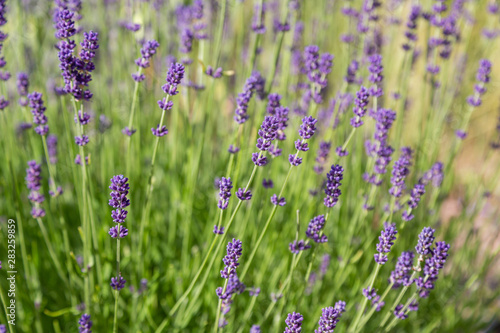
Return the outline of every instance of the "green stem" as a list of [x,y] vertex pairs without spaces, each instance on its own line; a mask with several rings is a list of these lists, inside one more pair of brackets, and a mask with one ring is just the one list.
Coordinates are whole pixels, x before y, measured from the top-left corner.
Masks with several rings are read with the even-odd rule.
[[[366,308],[368,302],[368,298],[364,296],[364,300],[361,309],[358,313],[357,317],[352,327],[352,331],[356,331],[358,325],[363,315]],[[376,263],[376,267],[373,274],[370,284],[368,288],[368,292],[370,292],[373,287],[376,278],[379,272],[382,265]]]

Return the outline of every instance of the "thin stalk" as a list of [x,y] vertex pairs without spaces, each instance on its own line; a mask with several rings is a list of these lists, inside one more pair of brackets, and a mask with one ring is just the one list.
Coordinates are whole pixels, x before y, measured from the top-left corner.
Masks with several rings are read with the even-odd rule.
[[37,221],[43,236],[44,240],[49,251],[49,254],[56,267],[57,271],[58,274],[65,284],[68,285],[68,281],[66,277],[62,274],[63,270],[62,271],[62,266],[59,261],[52,246],[46,229],[41,218],[36,218]]
[[[367,315],[363,318],[358,326],[358,329],[361,330],[375,312],[377,307],[376,306],[372,306],[371,310],[369,311]],[[378,302],[381,303],[385,298],[389,292],[392,288],[394,284],[395,283],[391,282],[384,292],[380,298]]]
[[[117,316],[118,308],[119,290],[120,289],[116,288],[115,293],[115,300],[114,313],[113,328],[113,332],[116,333],[117,331]],[[116,251],[117,257],[116,261],[117,271],[117,278],[119,283],[120,275],[120,236],[119,236],[117,238],[117,253]],[[117,232],[118,236],[120,233],[120,226],[118,223],[118,228]]]
[[[361,309],[358,313],[357,317],[353,325],[352,326],[352,330],[350,331],[356,331],[357,327],[358,326],[362,316],[363,316],[365,310],[368,302],[368,298],[364,296],[364,300]],[[376,267],[373,273],[372,278],[368,289],[369,293],[373,287],[376,278],[379,272],[382,265],[376,263]]]
[[[139,82],[135,81],[134,91],[133,96],[131,107],[130,115],[129,117],[128,128],[131,132],[132,128],[134,119],[135,112],[135,108],[138,94]],[[131,174],[130,173],[131,149],[131,136],[128,136],[127,141],[127,155],[126,162],[127,160],[126,169],[127,175]],[[141,75],[142,71],[142,67],[139,67],[138,75]]]
[[[220,316],[222,303],[222,299],[220,298],[219,298],[217,310],[216,316],[216,320],[214,324],[214,332],[216,333],[218,332]],[[222,294],[224,294],[227,288],[228,280],[229,279],[225,279]]]
[[15,331],[12,326],[10,321],[8,320],[7,303],[6,303],[2,288],[1,289],[1,284],[0,286],[0,297],[3,307],[5,311],[6,318],[7,324],[8,322],[9,331],[13,333]]

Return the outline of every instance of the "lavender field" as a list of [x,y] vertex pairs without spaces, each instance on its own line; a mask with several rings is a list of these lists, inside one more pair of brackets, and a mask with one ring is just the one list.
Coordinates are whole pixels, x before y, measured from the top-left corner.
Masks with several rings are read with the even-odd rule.
[[0,0],[0,332],[229,332],[233,333],[432,332],[500,332],[500,43],[500,3],[494,0],[97,0]]

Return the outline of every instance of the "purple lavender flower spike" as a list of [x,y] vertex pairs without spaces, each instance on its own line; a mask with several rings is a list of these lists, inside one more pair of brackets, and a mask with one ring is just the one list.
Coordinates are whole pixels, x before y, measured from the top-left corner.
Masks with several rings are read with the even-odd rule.
[[325,192],[326,196],[324,200],[325,207],[331,208],[335,206],[341,194],[340,186],[343,179],[343,174],[344,170],[342,166],[338,165],[332,165],[330,170],[327,174],[327,178],[325,188]]
[[310,222],[306,231],[306,236],[314,241],[314,242],[319,243],[324,243],[328,241],[328,240],[327,236],[323,234],[323,229],[325,225],[326,221],[324,215],[320,215],[315,217],[314,217]]
[[261,87],[264,79],[261,76],[259,72],[254,71],[251,76],[247,79],[242,92],[238,95],[237,100],[237,104],[234,118],[237,123],[242,124],[246,122],[248,118],[247,109],[251,99],[254,93],[256,92],[260,94]]
[[31,211],[33,218],[37,218],[45,216],[45,210],[40,207],[41,203],[45,200],[44,195],[40,193],[41,187],[41,165],[36,163],[37,162],[33,160],[28,162],[28,167],[26,170],[26,179],[25,177],[27,187],[30,191],[28,198],[33,204],[33,207]]
[[404,211],[402,215],[403,220],[405,221],[409,221],[413,219],[415,217],[411,213],[412,210],[416,209],[420,201],[421,197],[425,192],[425,187],[422,183],[417,183],[411,192],[411,196],[408,202],[408,210]]
[[410,12],[406,25],[407,30],[405,32],[405,36],[407,40],[402,46],[405,51],[408,51],[412,49],[412,45],[416,42],[417,38],[416,30],[417,28],[417,20],[421,14],[421,7],[418,5],[413,5]]
[[337,148],[336,146],[336,152],[337,156],[342,157],[346,156],[350,153],[345,149],[342,149],[342,146],[338,146]]
[[417,254],[418,254],[423,257],[431,253],[431,248],[435,238],[434,235],[435,230],[429,227],[424,227],[422,231],[419,235],[419,237],[417,245],[415,249]]
[[273,181],[270,179],[263,179],[263,180],[262,184],[265,189],[269,189],[274,187]]
[[384,229],[379,237],[379,243],[377,243],[376,248],[379,253],[374,255],[375,262],[380,265],[384,265],[387,261],[387,257],[386,253],[389,253],[396,239],[397,230],[395,224],[391,224],[386,222],[384,225]]
[[42,98],[42,94],[37,92],[32,92],[34,93],[28,94],[29,106],[33,115],[33,123],[39,126],[35,127],[35,132],[40,135],[43,136],[47,135],[49,128],[47,124],[47,118],[45,114],[46,109]]
[[112,277],[111,280],[110,286],[111,286],[113,290],[117,290],[119,291],[124,288],[126,281],[121,275],[118,277]]
[[[118,175],[111,178],[111,184],[108,188],[112,190],[110,194],[109,205],[116,209],[112,211],[111,216],[114,222],[118,224],[118,225],[110,229],[109,234],[115,239],[117,235],[123,238],[128,234],[128,230],[121,231],[122,226],[120,224],[124,223],[127,216],[128,212],[125,208],[130,205],[130,201],[127,197],[130,189],[127,178],[122,175]],[[114,230],[110,230],[114,228]]]
[[335,307],[327,307],[322,309],[322,314],[318,323],[319,328],[313,332],[318,333],[333,333],[342,315],[345,310],[345,302],[340,301],[335,304]]
[[122,133],[128,136],[132,136],[136,131],[136,129],[129,129],[129,127],[124,127],[126,128],[122,129]]
[[310,246],[312,245],[307,244],[309,243],[303,240],[300,240],[296,241],[296,240],[289,244],[289,249],[293,254],[297,254],[302,251],[304,251],[312,247]]
[[158,137],[162,137],[169,133],[165,125],[161,126],[161,129],[159,123],[156,128],[151,128],[152,134]]
[[476,107],[480,106],[482,102],[481,97],[486,91],[485,84],[489,83],[490,79],[491,69],[492,65],[490,61],[486,59],[481,59],[479,63],[478,73],[477,71],[476,80],[479,82],[475,86],[475,91],[474,95],[467,97],[467,101],[472,107]]
[[261,330],[259,325],[252,325],[251,330],[250,328],[250,333],[261,333]]
[[[156,53],[156,49],[159,47],[159,43],[155,40],[149,40],[144,43],[140,51],[141,57],[135,60],[135,64],[139,67],[144,68],[148,68],[150,65],[150,61]],[[131,75],[136,82],[140,82],[145,79],[145,75],[138,72]]]
[[205,73],[206,74],[216,79],[222,77],[222,73],[223,71],[221,67],[218,68],[214,70],[211,66],[207,66]]
[[168,95],[173,96],[177,95],[179,92],[177,89],[181,81],[184,77],[185,69],[183,65],[178,63],[172,63],[168,71],[167,70],[166,83],[162,87],[163,92]]
[[242,242],[239,240],[233,238],[232,242],[229,242],[227,246],[227,253],[223,260],[225,267],[224,269],[220,271],[221,277],[227,279],[231,276],[236,275],[236,269],[239,265],[238,261],[242,254]]
[[273,194],[273,195],[270,200],[273,205],[278,206],[276,205],[282,206],[286,205],[286,199],[283,197],[278,198],[277,194]]
[[264,23],[265,19],[266,8],[265,4],[261,5],[263,6],[255,5],[254,9],[254,13],[252,19],[251,28],[254,33],[259,34],[263,34],[267,31],[266,30]]
[[302,119],[302,124],[300,125],[299,132],[300,137],[304,140],[310,139],[314,134],[316,130],[316,127],[317,119],[315,119],[311,116],[307,116]]
[[369,81],[375,85],[370,88],[370,95],[374,97],[381,97],[383,93],[382,89],[381,84],[384,78],[382,73],[383,69],[382,62],[382,56],[378,54],[370,56],[369,61],[370,65],[369,65],[368,69],[370,73],[369,77]]
[[224,234],[224,230],[225,228],[223,226],[219,228],[218,227],[217,225],[214,225],[213,233],[216,234],[220,235]]
[[243,188],[239,188],[236,193],[236,195],[239,200],[246,201],[250,200],[252,198],[252,194],[250,190],[248,190],[245,192]]
[[228,207],[229,199],[231,196],[231,189],[233,188],[231,179],[229,178],[222,177],[220,181],[219,182],[219,197],[218,208],[225,210]]
[[413,271],[414,254],[411,250],[407,252],[403,252],[398,259],[395,268],[391,273],[389,280],[389,282],[393,284],[393,288],[399,288],[401,285],[406,286],[410,286],[414,281],[410,279]]
[[410,171],[408,166],[411,166],[411,160],[413,151],[408,147],[403,147],[401,150],[401,155],[399,159],[395,163],[392,172],[391,182],[392,186],[389,191],[390,194],[396,198],[401,198],[402,192],[405,188],[405,180],[408,175]]
[[363,123],[362,119],[365,115],[367,110],[369,95],[369,91],[366,87],[361,86],[359,91],[356,94],[356,98],[354,102],[355,106],[353,108],[353,112],[356,116],[350,119],[351,126],[355,128],[360,127]]
[[323,173],[324,168],[325,167],[323,167],[326,162],[328,158],[331,147],[331,143],[329,142],[321,141],[319,145],[319,148],[317,152],[317,156],[315,160],[317,162],[315,166],[314,167],[314,171],[319,174]]
[[47,136],[47,145],[49,158],[49,162],[52,164],[56,164],[57,162],[57,148],[58,140],[56,135],[52,134]]
[[349,83],[347,84],[352,84],[357,82],[356,74],[359,69],[359,62],[356,60],[352,60],[349,66],[348,67],[346,76],[344,78],[345,82]]
[[403,320],[407,318],[409,316],[402,311],[404,306],[402,305],[404,304],[400,304],[398,305],[397,305],[393,313],[399,319]]
[[84,313],[79,320],[78,325],[79,323],[79,332],[82,333],[92,333],[91,329],[93,324],[91,320],[91,315]]
[[302,331],[302,327],[303,317],[300,313],[292,312],[294,313],[289,313],[285,322],[288,327],[286,328],[285,329],[284,333],[301,333]]
[[19,104],[24,107],[28,105],[28,101],[27,98],[29,86],[29,79],[28,74],[27,74],[23,72],[19,72],[17,76],[16,87],[17,85],[18,94],[20,95]]

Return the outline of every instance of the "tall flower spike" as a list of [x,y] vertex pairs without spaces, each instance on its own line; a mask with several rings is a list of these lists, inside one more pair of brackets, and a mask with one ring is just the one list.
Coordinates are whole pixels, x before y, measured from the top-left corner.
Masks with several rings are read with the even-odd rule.
[[35,132],[40,135],[43,136],[47,135],[49,128],[47,124],[47,118],[45,114],[46,109],[42,98],[42,94],[37,92],[32,92],[34,93],[28,94],[29,106],[33,115],[33,123],[39,126],[35,127]]
[[128,235],[128,230],[124,226],[120,225],[125,222],[128,212],[125,208],[130,205],[130,201],[127,197],[130,188],[128,183],[128,179],[122,175],[118,175],[111,178],[111,185],[108,187],[112,190],[110,194],[111,198],[109,201],[110,206],[117,209],[112,211],[111,215],[114,222],[118,224],[109,229],[109,233],[112,238],[123,238]]
[[18,94],[20,95],[19,104],[22,106],[27,106],[28,102],[27,98],[29,86],[29,79],[28,74],[27,74],[23,72],[19,72],[17,76],[16,87],[17,85]]
[[229,242],[227,246],[226,256],[222,259],[226,267],[221,271],[221,277],[226,278],[226,279],[235,274],[236,274],[236,269],[239,265],[238,261],[242,254],[242,242],[239,240],[233,238],[232,242]]
[[401,286],[409,286],[414,282],[410,278],[412,274],[413,263],[414,259],[414,254],[411,250],[407,252],[403,252],[398,259],[395,268],[391,273],[389,280],[389,282],[393,284],[393,288],[397,288]]
[[325,225],[325,217],[324,215],[320,215],[315,217],[310,221],[310,222],[306,231],[306,236],[314,241],[314,242],[319,243],[324,243],[328,241],[327,235],[323,235],[323,229]]
[[273,116],[266,116],[258,132],[259,136],[256,146],[260,151],[260,153],[252,153],[252,160],[256,166],[263,166],[267,164],[267,157],[263,155],[265,151],[269,150],[271,144],[277,137],[277,133],[279,126],[279,122],[277,118]]
[[326,207],[330,208],[335,206],[341,194],[340,186],[343,179],[343,174],[344,170],[342,166],[338,165],[332,165],[330,170],[327,174],[327,178],[325,188],[325,192],[326,196],[324,200],[324,203]]
[[79,320],[78,325],[79,323],[79,332],[82,333],[92,333],[91,328],[93,324],[91,320],[91,315],[84,313]]
[[386,253],[389,253],[396,239],[397,230],[395,224],[391,224],[386,222],[384,225],[384,229],[379,237],[379,242],[376,246],[376,248],[379,253],[374,255],[375,262],[380,265],[382,265],[386,263],[388,259]]
[[313,332],[318,333],[333,333],[336,326],[345,310],[345,302],[340,301],[335,304],[335,307],[327,307],[322,309],[322,314],[318,323],[319,328]]
[[302,326],[303,316],[299,313],[294,312],[288,314],[286,319],[285,322],[288,327],[286,328],[285,329],[284,333],[301,333],[302,331]]
[[383,93],[382,89],[381,84],[384,78],[382,73],[383,69],[382,62],[382,55],[376,54],[369,57],[368,62],[369,60],[369,65],[368,69],[370,73],[368,80],[374,85],[370,89],[370,95],[374,97],[381,97]]
[[416,209],[418,205],[423,194],[425,194],[425,187],[422,183],[417,183],[413,189],[412,189],[410,198],[408,201],[408,209],[403,212],[402,215],[402,219],[405,221],[409,221],[413,219],[414,217],[413,213],[411,215],[412,210]]
[[236,102],[237,104],[234,118],[237,123],[242,124],[246,122],[249,118],[247,112],[250,101],[254,93],[257,92],[260,96],[263,93],[261,92],[264,80],[258,71],[254,71],[248,79],[247,79],[242,92],[238,96]]
[[225,210],[228,207],[229,199],[231,196],[231,189],[233,188],[232,183],[230,178],[228,178],[222,177],[220,181],[219,182],[219,197],[218,208]]
[[45,216],[45,210],[40,207],[42,202],[45,200],[44,195],[40,193],[41,187],[41,165],[36,163],[37,162],[33,160],[28,162],[28,167],[26,170],[26,179],[25,177],[27,187],[30,191],[28,198],[33,204],[31,214],[33,218],[40,218]]
[[485,85],[490,81],[490,77],[492,64],[488,59],[480,59],[478,71],[476,77],[477,82],[474,88],[474,95],[469,96],[467,99],[468,104],[473,107],[477,107],[481,105],[482,101],[481,102],[481,97],[486,91]]
[[[156,53],[156,49],[159,47],[159,43],[155,40],[149,40],[144,43],[140,51],[141,57],[135,60],[135,64],[139,67],[144,68],[148,68],[150,65],[150,61]],[[145,79],[145,75],[138,73],[132,73],[132,77],[136,82],[140,82]]]
[[353,112],[355,115],[355,117],[351,118],[350,122],[352,127],[357,128],[364,124],[362,119],[365,115],[367,110],[369,95],[369,90],[363,86],[361,86],[359,91],[356,94],[356,98],[354,102]]
[[405,188],[405,180],[408,175],[410,171],[408,166],[411,166],[412,150],[408,147],[403,147],[401,150],[401,154],[399,159],[394,163],[391,180],[392,187],[390,188],[389,193],[396,198],[401,198],[402,192]]
[[435,238],[434,235],[435,230],[429,227],[424,227],[421,233],[419,234],[418,241],[417,245],[415,249],[417,254],[418,254],[423,257],[431,253],[431,248]]

